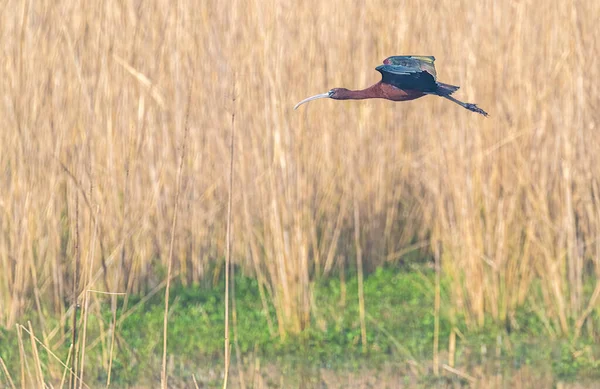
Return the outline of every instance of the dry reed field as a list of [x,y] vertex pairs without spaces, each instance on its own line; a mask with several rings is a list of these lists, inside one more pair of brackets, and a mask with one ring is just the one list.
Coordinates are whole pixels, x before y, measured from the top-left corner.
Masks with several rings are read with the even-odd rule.
[[[600,90],[596,85],[600,75],[600,2],[589,0],[568,2],[522,1],[351,1],[342,0],[293,2],[272,0],[104,2],[5,0],[0,7],[0,326],[13,330],[26,316],[36,321],[35,335],[50,350],[69,342],[74,303],[93,310],[112,301],[103,292],[144,295],[164,288],[172,236],[173,280],[189,285],[222,277],[224,266],[231,120],[235,114],[235,147],[232,208],[232,260],[238,270],[258,279],[263,305],[274,304],[273,336],[283,339],[307,328],[316,303],[310,288],[315,280],[331,276],[336,269],[356,266],[357,252],[366,274],[379,266],[397,263],[414,251],[437,258],[441,277],[451,280],[449,297],[433,308],[477,331],[488,319],[518,329],[515,311],[526,302],[535,307],[549,337],[600,337]],[[432,95],[411,102],[318,100],[293,111],[293,106],[304,97],[336,87],[362,89],[381,79],[374,69],[386,56],[405,54],[435,55],[439,81],[462,86],[455,96],[477,104],[491,114],[488,119]],[[38,383],[46,379],[59,386],[62,369],[43,373],[31,367]],[[62,318],[59,328],[44,324],[51,314]],[[449,339],[441,339],[439,347],[445,349]]]

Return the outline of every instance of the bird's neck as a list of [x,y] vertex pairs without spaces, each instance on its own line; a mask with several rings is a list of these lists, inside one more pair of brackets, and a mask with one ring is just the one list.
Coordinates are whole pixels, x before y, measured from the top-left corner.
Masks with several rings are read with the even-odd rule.
[[382,98],[381,82],[379,82],[365,89],[359,90],[343,90],[338,92],[335,99],[340,100],[346,100],[350,99],[357,100],[375,98]]

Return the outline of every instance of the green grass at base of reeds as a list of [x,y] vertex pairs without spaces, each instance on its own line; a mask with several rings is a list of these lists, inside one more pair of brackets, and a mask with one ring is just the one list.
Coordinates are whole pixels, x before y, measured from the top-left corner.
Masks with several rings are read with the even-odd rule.
[[[233,351],[233,369],[246,369],[260,360],[262,366],[276,366],[280,374],[290,377],[315,376],[323,369],[327,371],[355,372],[367,369],[379,371],[395,365],[395,370],[423,384],[438,382],[432,372],[434,325],[434,272],[425,266],[411,268],[378,268],[365,278],[364,287],[367,322],[367,350],[362,349],[356,278],[351,269],[340,282],[339,274],[313,284],[311,288],[313,303],[310,325],[297,335],[289,336],[284,340],[269,331],[267,314],[274,323],[276,319],[275,308],[270,304],[266,315],[263,309],[256,280],[239,274],[235,278],[238,344],[242,359],[238,361]],[[526,307],[515,313],[513,328],[502,323],[486,322],[482,329],[469,332],[461,318],[450,319],[447,280],[441,279],[442,307],[440,311],[440,363],[449,364],[448,340],[452,331],[458,333],[454,358],[456,368],[471,375],[485,374],[508,376],[523,369],[559,380],[600,379],[600,347],[583,334],[578,340],[548,338],[546,329],[540,319]],[[222,289],[224,284],[221,279],[216,286],[184,286],[179,283],[173,287],[169,323],[168,349],[170,376],[174,382],[186,382],[194,375],[210,384],[210,380],[218,380],[222,367],[223,323],[224,309]],[[118,298],[116,345],[112,360],[112,385],[116,387],[155,384],[160,380],[157,368],[160,362],[164,301],[164,293],[158,293],[142,303],[142,296],[129,296],[126,311],[122,310],[124,298]],[[102,309],[88,316],[85,382],[93,387],[106,382],[106,341],[97,342],[109,326],[112,315],[109,304],[99,304]],[[17,335],[15,330],[0,330],[0,352],[14,380],[19,381],[21,363]],[[68,341],[52,351],[65,361],[68,351]],[[52,359],[43,351],[39,352],[44,374],[48,371],[47,362]],[[60,325],[57,318],[48,318],[45,325]],[[23,342],[26,353],[31,356],[29,342]],[[32,316],[33,328],[39,325]]]

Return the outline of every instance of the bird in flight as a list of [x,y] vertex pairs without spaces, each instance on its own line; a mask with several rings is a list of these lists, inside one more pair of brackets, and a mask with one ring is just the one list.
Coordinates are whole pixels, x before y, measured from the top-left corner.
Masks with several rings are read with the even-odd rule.
[[381,81],[363,90],[349,90],[345,88],[335,88],[325,93],[306,98],[297,104],[294,109],[307,102],[321,98],[331,98],[337,100],[381,98],[396,101],[404,101],[416,99],[426,95],[436,95],[447,99],[473,112],[488,116],[488,113],[481,109],[477,105],[460,101],[451,96],[459,87],[436,81],[436,72],[434,64],[435,58],[431,56],[412,56],[391,56],[384,60],[382,64],[375,69],[383,75]]

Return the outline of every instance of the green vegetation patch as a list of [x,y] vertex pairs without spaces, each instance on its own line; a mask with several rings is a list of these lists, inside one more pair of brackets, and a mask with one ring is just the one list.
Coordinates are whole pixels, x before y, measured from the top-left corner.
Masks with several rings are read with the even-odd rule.
[[[356,371],[362,369],[384,369],[391,364],[408,371],[411,365],[421,376],[422,384],[431,383],[434,334],[434,274],[431,269],[410,269],[380,268],[365,277],[364,285],[366,348],[363,348],[357,281],[353,274],[347,274],[343,282],[336,276],[312,284],[310,297],[313,301],[310,323],[298,334],[279,339],[275,310],[269,301],[262,303],[257,280],[237,275],[235,284],[236,306],[235,335],[231,331],[233,366],[247,366],[258,360],[276,366],[285,375],[305,374],[323,369],[338,371]],[[564,380],[574,380],[582,377],[594,379],[600,378],[599,350],[594,341],[583,336],[576,341],[565,339],[548,340],[539,319],[525,308],[516,314],[519,330],[508,331],[505,327],[488,322],[482,330],[468,332],[463,322],[451,324],[448,313],[442,308],[439,319],[440,363],[448,363],[448,340],[454,327],[461,333],[456,342],[455,364],[468,371],[477,366],[487,367],[490,374],[508,375],[524,367]],[[222,370],[224,320],[223,281],[214,288],[176,285],[172,287],[169,315],[168,348],[170,376],[174,378],[186,380],[194,374],[198,377],[204,376],[204,382],[219,381]],[[160,382],[164,300],[164,290],[145,300],[140,296],[128,296],[126,308],[124,297],[117,300],[117,324],[112,362],[111,385],[122,386]],[[110,327],[113,315],[109,299],[100,303],[88,316],[85,378],[87,382],[106,383],[111,335]],[[17,381],[20,369],[18,338],[14,330],[0,330],[0,353]],[[442,307],[449,306],[446,282],[441,283]],[[61,349],[55,352],[65,361],[68,348],[66,340]],[[47,353],[40,352],[42,363],[48,360]],[[242,361],[235,359],[239,350]]]

